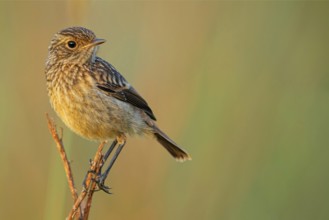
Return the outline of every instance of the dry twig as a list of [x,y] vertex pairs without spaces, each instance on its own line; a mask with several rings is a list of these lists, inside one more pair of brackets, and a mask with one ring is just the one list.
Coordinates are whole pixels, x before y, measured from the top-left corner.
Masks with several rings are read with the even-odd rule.
[[46,115],[48,123],[48,127],[53,138],[56,144],[57,149],[60,155],[63,162],[66,175],[73,200],[76,201],[78,197],[77,192],[75,188],[73,176],[69,161],[66,154],[63,143],[62,138],[62,129],[61,131],[61,135],[58,135],[55,123],[54,122],[49,116],[47,113]]
[[79,196],[77,195],[77,191],[74,184],[73,175],[70,165],[70,163],[67,157],[64,147],[62,139],[62,130],[59,136],[56,127],[56,125],[52,119],[46,114],[48,125],[49,130],[56,144],[56,146],[60,154],[61,158],[63,162],[66,175],[68,181],[74,204],[66,220],[71,220],[74,218],[81,220],[87,220],[89,215],[92,201],[93,194],[97,187],[97,182],[93,180],[97,177],[95,177],[100,171],[103,164],[103,156],[102,151],[104,146],[106,142],[102,142],[99,146],[92,162],[91,161],[90,169],[87,174],[85,181],[85,186],[82,190]]
[[94,158],[91,164],[90,171],[88,172],[87,177],[85,181],[85,188],[83,188],[78,198],[75,202],[69,214],[67,219],[70,220],[76,215],[78,209],[81,205],[86,196],[87,196],[87,202],[84,207],[83,210],[83,218],[84,220],[88,219],[93,193],[95,191],[97,184],[95,181],[93,181],[95,174],[97,175],[102,165],[103,161],[102,162],[103,156],[102,151],[104,146],[106,142],[102,142],[99,146],[96,153]]

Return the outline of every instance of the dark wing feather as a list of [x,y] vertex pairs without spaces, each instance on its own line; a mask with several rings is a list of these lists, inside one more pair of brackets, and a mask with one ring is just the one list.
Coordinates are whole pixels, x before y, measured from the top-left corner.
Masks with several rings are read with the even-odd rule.
[[[95,74],[98,74],[97,87],[113,97],[117,98],[117,99],[128,103],[134,106],[143,110],[148,116],[154,120],[156,119],[151,109],[148,105],[146,101],[141,97],[133,87],[129,85],[122,75],[110,64],[103,60],[97,57],[96,61],[97,67],[103,70]],[[106,74],[104,78],[104,74]]]
[[137,94],[135,90],[131,87],[129,89],[115,88],[108,84],[104,85],[98,85],[97,87],[104,91],[106,91],[108,93],[112,96],[122,101],[132,104],[132,105],[141,109],[149,116],[154,120],[156,120],[156,119],[151,109],[148,105],[146,101],[139,95]]

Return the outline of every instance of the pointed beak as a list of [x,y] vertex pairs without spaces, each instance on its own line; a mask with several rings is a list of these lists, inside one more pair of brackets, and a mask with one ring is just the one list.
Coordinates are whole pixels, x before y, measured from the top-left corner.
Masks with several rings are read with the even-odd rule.
[[94,47],[98,45],[102,44],[106,42],[106,40],[102,39],[95,38],[92,42],[93,43],[87,44],[89,45],[84,46],[84,48],[87,47]]
[[97,38],[93,40],[92,45],[97,45],[105,43],[107,41],[104,39],[99,39]]

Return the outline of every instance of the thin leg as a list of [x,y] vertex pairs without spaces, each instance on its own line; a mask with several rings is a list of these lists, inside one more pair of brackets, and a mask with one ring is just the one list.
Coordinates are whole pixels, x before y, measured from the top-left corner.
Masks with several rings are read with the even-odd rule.
[[123,143],[119,145],[114,155],[111,160],[109,165],[106,170],[103,174],[101,174],[98,184],[99,188],[108,193],[109,193],[109,187],[105,186],[104,183],[112,167],[120,153],[123,148],[125,144],[125,140]]
[[106,153],[103,158],[104,164],[108,158],[115,147],[117,145],[118,141],[115,139],[112,143],[110,147]]
[[[118,142],[116,138],[112,143],[108,150],[107,151],[103,158],[103,163],[101,167],[100,168],[99,174],[100,176],[102,166],[103,166],[113,150]],[[86,180],[89,174],[90,173],[94,173],[95,175],[95,172],[91,170],[87,170],[89,171],[87,172],[83,181],[83,187],[86,188]],[[92,165],[92,161],[90,158],[90,166]]]

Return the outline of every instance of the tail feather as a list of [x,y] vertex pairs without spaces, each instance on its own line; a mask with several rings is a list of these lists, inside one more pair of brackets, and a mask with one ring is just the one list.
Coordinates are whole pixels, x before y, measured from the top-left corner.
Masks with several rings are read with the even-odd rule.
[[157,130],[154,134],[158,142],[179,162],[183,162],[187,160],[191,160],[192,159],[188,153],[180,147],[164,133],[161,130],[157,129]]

